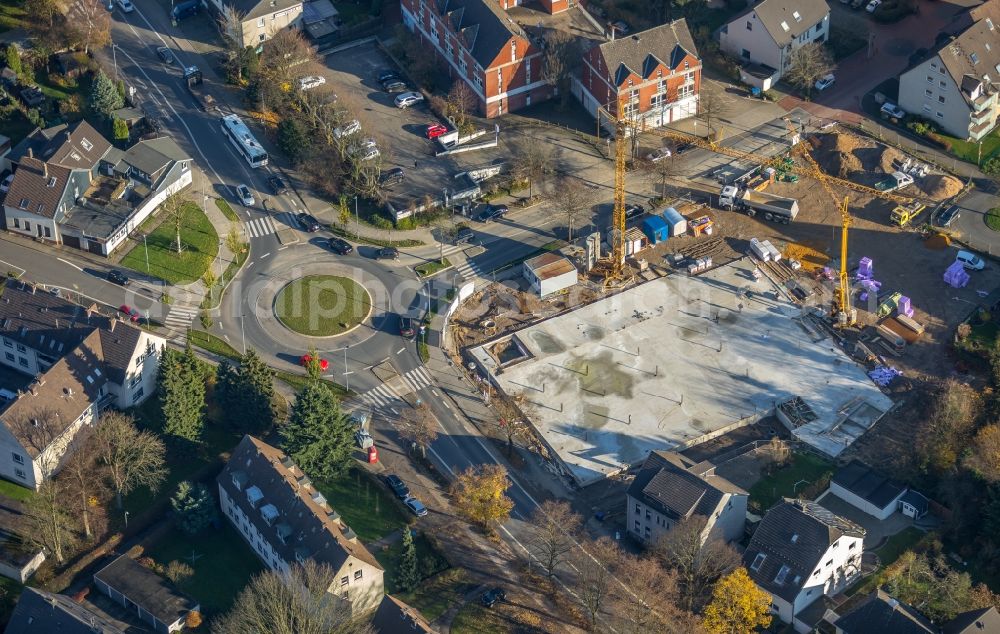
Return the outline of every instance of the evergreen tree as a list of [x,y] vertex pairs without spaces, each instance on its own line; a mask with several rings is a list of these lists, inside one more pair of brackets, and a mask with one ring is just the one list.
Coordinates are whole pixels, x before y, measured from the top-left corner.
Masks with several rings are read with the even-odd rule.
[[118,91],[114,83],[103,71],[99,71],[94,79],[90,95],[89,103],[93,111],[105,117],[110,117],[112,112],[124,106],[124,100]]
[[188,481],[182,481],[178,486],[175,493],[171,498],[171,505],[177,516],[178,527],[187,534],[192,535],[207,527],[216,518],[215,501],[207,487],[200,483],[193,484]]
[[399,587],[403,592],[408,592],[416,588],[420,581],[418,569],[418,560],[416,550],[410,527],[404,527],[402,535],[402,551],[397,581]]
[[305,152],[309,145],[305,132],[301,125],[294,118],[284,118],[279,124],[277,129],[279,146],[292,163],[299,164],[305,156]]
[[227,423],[234,428],[240,427],[240,416],[237,410],[240,405],[239,385],[240,378],[237,369],[229,362],[224,360],[216,368],[215,389],[215,398],[222,412]]
[[11,43],[6,50],[6,64],[19,78],[23,72],[20,55],[19,51],[15,44]]
[[126,85],[123,79],[118,79],[115,83],[116,89],[124,104],[126,97]]
[[341,412],[338,398],[327,385],[313,378],[298,394],[289,419],[281,431],[283,449],[292,457],[301,469],[312,477],[320,480],[331,479],[344,472],[349,467],[353,448],[353,428],[347,415]]
[[199,442],[203,425],[203,410],[205,403],[205,386],[203,374],[190,345],[183,354],[167,348],[161,356],[159,379],[159,396],[164,424],[163,430],[165,434],[193,442]]
[[128,140],[129,136],[129,129],[127,124],[124,120],[114,117],[113,120],[113,135],[115,140]]
[[241,359],[241,365],[238,369],[225,362],[219,365],[216,374],[216,394],[227,423],[234,430],[253,433],[270,429],[274,422],[272,403],[274,395],[273,372],[252,348]]

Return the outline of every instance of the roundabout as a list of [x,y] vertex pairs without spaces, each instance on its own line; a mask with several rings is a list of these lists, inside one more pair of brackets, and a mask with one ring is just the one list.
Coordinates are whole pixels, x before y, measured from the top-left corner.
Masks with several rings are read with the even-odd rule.
[[289,282],[278,291],[274,299],[273,311],[279,323],[293,332],[312,337],[335,337],[351,331],[368,318],[373,308],[371,296],[363,286],[349,277],[330,275],[309,275]]

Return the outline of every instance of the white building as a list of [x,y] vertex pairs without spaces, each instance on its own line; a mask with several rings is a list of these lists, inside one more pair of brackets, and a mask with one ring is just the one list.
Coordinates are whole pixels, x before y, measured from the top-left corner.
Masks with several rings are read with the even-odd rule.
[[235,449],[227,465],[217,478],[221,507],[224,514],[266,565],[273,570],[288,571],[292,564],[310,559],[329,566],[336,572],[334,584],[327,590],[332,597],[348,602],[354,615],[366,614],[378,608],[384,594],[383,569],[303,472],[280,450],[247,434]]
[[575,285],[578,281],[577,270],[571,261],[565,257],[555,253],[544,253],[523,262],[523,276],[530,285],[532,291],[538,294],[542,298]]
[[736,58],[743,63],[766,72],[743,73],[742,81],[767,91],[788,69],[793,52],[804,45],[816,42],[825,42],[829,35],[830,8],[824,0],[763,0],[723,25],[720,32],[720,46],[722,51]]
[[301,25],[303,10],[303,0],[209,0],[214,12],[224,16],[223,11],[228,8],[241,18],[238,36],[242,38],[243,47],[258,47],[282,29],[290,27],[296,28]]
[[860,526],[835,514],[813,502],[786,499],[769,510],[760,523],[743,557],[743,564],[758,587],[772,595],[772,612],[785,623],[792,624],[796,632],[809,633],[824,615],[825,607],[821,598],[839,593],[859,577],[865,530]]
[[0,363],[26,376],[20,385],[3,386],[0,408],[0,476],[26,487],[36,489],[45,478],[59,470],[78,432],[95,421],[103,410],[111,406],[123,409],[137,405],[155,393],[159,356],[166,344],[163,338],[112,317],[102,315],[93,307],[88,309],[19,281],[7,280],[0,294]]
[[871,469],[856,459],[838,470],[831,479],[829,491],[833,494],[866,513],[880,520],[886,519],[899,509],[900,502],[907,490],[905,487]]

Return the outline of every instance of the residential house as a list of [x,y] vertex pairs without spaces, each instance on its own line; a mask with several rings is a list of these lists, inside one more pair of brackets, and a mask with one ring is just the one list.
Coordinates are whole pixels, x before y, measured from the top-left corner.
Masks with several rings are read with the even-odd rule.
[[121,628],[115,623],[94,612],[67,596],[50,592],[37,588],[26,586],[20,596],[5,630],[5,634],[36,634],[40,633],[53,634],[126,634],[126,630]]
[[837,634],[938,634],[938,629],[925,617],[914,608],[895,599],[879,588],[868,596],[859,604],[834,621]]
[[1000,612],[994,607],[989,607],[959,614],[942,628],[942,634],[1000,634]]
[[217,478],[221,507],[224,514],[266,565],[271,569],[287,572],[292,565],[310,558],[335,570],[335,580],[328,590],[331,596],[348,604],[354,615],[364,614],[377,608],[383,596],[383,569],[310,480],[282,451],[247,434],[239,443],[226,466]]
[[229,15],[228,11],[233,11],[240,18],[239,33],[244,47],[258,47],[281,30],[288,27],[300,28],[303,12],[303,0],[208,0],[213,10],[219,15]]
[[732,541],[739,539],[744,533],[748,496],[746,492],[715,473],[715,467],[709,462],[695,463],[681,454],[665,451],[652,451],[627,490],[627,530],[629,535],[643,543],[653,544],[679,522],[694,516],[704,517],[707,521],[702,533],[703,541],[710,538]]
[[465,82],[477,101],[479,113],[487,117],[495,117],[547,99],[552,95],[552,86],[543,76],[542,51],[533,43],[524,29],[506,15],[496,0],[401,0],[403,24],[418,37],[422,45],[446,65],[450,78]]
[[99,591],[121,605],[140,620],[152,626],[154,631],[166,634],[182,630],[187,616],[190,612],[200,612],[200,606],[195,600],[176,589],[170,581],[125,555],[121,555],[109,564],[94,574],[94,581]]
[[815,502],[786,499],[766,512],[743,555],[743,563],[757,586],[772,596],[772,610],[783,622],[791,624],[797,632],[808,632],[822,619],[825,609],[822,599],[840,592],[859,577],[865,530],[860,526],[831,512]]
[[43,130],[37,129],[10,152],[10,159],[15,167],[14,177],[4,201],[4,214],[8,231],[43,241],[74,247],[107,257],[171,194],[181,190],[192,182],[191,159],[171,139],[164,137],[140,141],[124,152],[114,147],[84,119],[71,126],[64,124]]
[[37,488],[44,479],[60,468],[73,439],[83,427],[92,425],[104,409],[113,406],[123,409],[139,404],[154,394],[159,356],[166,344],[164,339],[118,319],[100,314],[95,307],[85,308],[57,295],[39,290],[33,285],[9,279],[0,288],[0,364],[33,379],[24,390],[24,383],[9,390],[0,384],[0,476],[29,488]]
[[894,481],[857,460],[853,460],[838,470],[831,478],[829,492],[862,511],[880,520],[885,520],[897,511],[917,520],[927,513],[930,502],[920,493]]
[[998,3],[994,1],[983,4],[979,10],[964,14],[964,20],[974,20],[955,35],[939,38],[939,43],[927,56],[899,76],[898,105],[906,111],[925,118],[948,134],[964,140],[978,141],[984,137],[997,125],[1000,106],[997,95],[1000,78],[1000,33],[995,10]]
[[[696,115],[700,90],[702,64],[685,19],[681,19],[641,32],[596,45],[584,54],[580,77],[574,81],[574,93],[588,112],[596,116],[598,108],[603,108],[614,117],[618,114],[620,105],[631,130],[639,131],[652,127],[658,127]],[[613,130],[615,124],[603,116],[602,124]]]
[[22,537],[18,531],[23,530],[19,523],[19,514],[5,509],[0,514],[0,575],[24,585],[46,559],[45,550]]
[[747,66],[753,67],[754,73],[744,73],[741,78],[744,83],[766,90],[770,89],[785,73],[791,64],[793,52],[807,44],[825,42],[829,36],[830,8],[825,0],[763,0],[730,20],[720,28],[720,46],[722,51],[731,55]]
[[433,634],[435,631],[421,614],[415,609],[398,599],[390,595],[384,595],[373,617],[371,624],[376,634],[410,634],[414,632],[421,634]]

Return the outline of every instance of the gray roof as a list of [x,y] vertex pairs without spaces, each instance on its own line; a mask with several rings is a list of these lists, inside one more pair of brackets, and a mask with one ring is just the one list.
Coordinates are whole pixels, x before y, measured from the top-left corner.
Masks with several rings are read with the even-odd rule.
[[54,218],[57,212],[71,175],[70,169],[52,164],[48,164],[39,159],[25,156],[21,159],[4,202],[6,206],[26,211],[41,217]]
[[55,634],[126,634],[116,624],[89,610],[69,597],[26,586],[19,599],[4,634],[36,634],[41,632]]
[[929,620],[912,607],[893,598],[879,588],[854,608],[836,620],[835,624],[839,631],[842,630],[844,634],[937,634],[937,630]]
[[681,19],[654,28],[600,44],[598,48],[604,60],[604,66],[612,73],[616,85],[620,85],[627,78],[629,71],[645,79],[649,78],[658,64],[662,63],[672,70],[677,68],[688,53],[698,58],[698,52],[685,20]]
[[855,459],[837,471],[832,478],[832,482],[836,483],[851,492],[881,509],[895,503],[900,496],[905,492],[906,488]]
[[125,555],[122,555],[93,575],[96,582],[100,581],[122,594],[142,609],[152,615],[161,622],[170,625],[185,617],[190,611],[199,609],[198,603],[192,598],[176,589],[171,582]]
[[710,464],[702,463],[696,464],[680,454],[663,451],[655,451],[650,453],[628,490],[627,494],[676,521],[695,515],[710,516],[725,493],[746,494],[743,490],[719,476],[709,475],[714,469]]
[[231,0],[225,4],[236,9],[243,18],[244,22],[255,20],[260,17],[267,16],[279,12],[284,11],[302,4],[302,0]]
[[941,44],[935,51],[948,73],[959,87],[967,102],[972,103],[971,92],[981,84],[992,91],[994,83],[1000,81],[1000,30],[1000,26],[983,13],[982,18],[972,24],[952,39]]
[[441,18],[451,26],[451,30],[458,35],[464,46],[484,70],[497,58],[512,37],[519,37],[528,41],[528,37],[521,27],[511,20],[494,0],[436,0],[432,4]]
[[830,13],[829,6],[825,0],[764,0],[729,21],[729,24],[737,23],[741,24],[750,13],[755,12],[758,18],[767,30],[778,46],[783,47],[789,44],[796,38],[818,23],[822,18]]
[[960,614],[942,628],[943,634],[1000,634],[1000,612],[994,607],[990,607],[971,611]]
[[92,126],[85,120],[81,120],[75,124],[53,127],[41,133],[48,141],[35,153],[35,157],[53,164],[73,169],[93,169],[112,145]]
[[389,595],[384,595],[372,619],[371,625],[377,634],[410,634],[414,632],[421,634],[432,634],[434,631],[424,617],[415,609],[398,599]]
[[912,489],[908,489],[904,495],[900,499],[901,502],[908,504],[916,509],[921,516],[929,510],[929,500],[922,494]]
[[159,137],[161,138],[140,141],[123,153],[123,159],[126,163],[147,174],[155,176],[175,161],[190,160],[173,140],[167,137]]
[[[743,564],[758,586],[791,602],[795,598],[832,544],[844,535],[863,537],[865,532],[862,527],[833,513],[816,503],[799,500],[786,499],[769,510],[761,521],[743,557]],[[764,555],[763,560],[755,571],[751,566],[760,554]],[[782,582],[777,581],[779,573],[784,566],[788,569]]]

